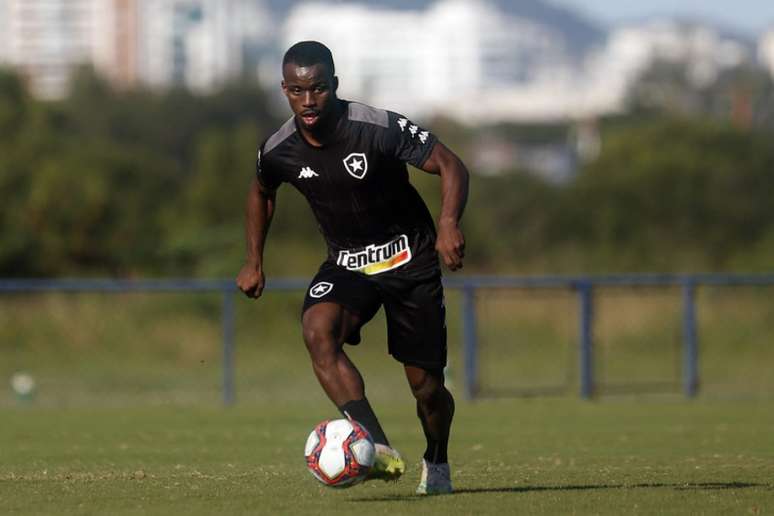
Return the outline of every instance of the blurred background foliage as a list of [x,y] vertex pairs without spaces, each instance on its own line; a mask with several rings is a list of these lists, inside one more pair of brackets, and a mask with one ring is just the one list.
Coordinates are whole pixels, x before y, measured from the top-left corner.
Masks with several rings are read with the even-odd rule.
[[[492,134],[520,140],[566,138],[573,130],[570,124],[538,127],[508,125],[472,128],[443,118],[425,123],[467,162],[472,172],[471,195],[463,223],[468,241],[466,273],[536,273],[726,271],[769,271],[774,248],[774,89],[768,76],[742,69],[703,89],[692,86],[680,69],[655,65],[632,90],[627,112],[596,122],[602,146],[594,159],[580,160],[572,177],[559,183],[517,168],[494,174],[476,167],[474,143]],[[243,207],[247,186],[252,177],[257,145],[281,123],[282,101],[249,83],[232,84],[207,97],[183,91],[116,91],[89,70],[79,70],[68,98],[54,103],[32,99],[20,78],[3,70],[0,79],[0,277],[97,276],[174,276],[233,277],[243,260]],[[282,187],[266,254],[268,275],[310,276],[324,256],[324,245],[306,203],[291,187]],[[437,214],[440,194],[438,178],[414,171],[411,179]]]

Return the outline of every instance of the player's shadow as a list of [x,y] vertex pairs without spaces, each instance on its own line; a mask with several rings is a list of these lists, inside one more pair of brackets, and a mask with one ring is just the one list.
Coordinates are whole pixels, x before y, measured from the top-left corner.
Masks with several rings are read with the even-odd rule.
[[[603,490],[658,489],[691,490],[699,491],[704,490],[716,490],[758,488],[774,489],[774,484],[766,484],[743,482],[702,482],[698,483],[648,483],[626,484],[597,484],[536,486],[511,486],[479,488],[467,488],[455,489],[454,494],[503,493],[523,493],[547,491],[570,491]],[[416,494],[406,495],[393,494],[375,497],[362,497],[350,499],[349,501],[364,502],[407,501],[434,498]]]

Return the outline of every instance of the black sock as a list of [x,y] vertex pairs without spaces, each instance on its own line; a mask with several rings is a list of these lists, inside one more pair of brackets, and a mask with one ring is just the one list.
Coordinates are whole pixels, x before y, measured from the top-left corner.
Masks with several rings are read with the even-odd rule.
[[438,441],[431,439],[427,439],[427,447],[423,457],[428,463],[439,464],[448,463],[447,451],[448,447],[447,445],[443,445]]
[[375,443],[390,446],[382,428],[367,399],[363,399],[350,401],[339,407],[340,412],[346,417],[353,419],[365,427],[370,434]]

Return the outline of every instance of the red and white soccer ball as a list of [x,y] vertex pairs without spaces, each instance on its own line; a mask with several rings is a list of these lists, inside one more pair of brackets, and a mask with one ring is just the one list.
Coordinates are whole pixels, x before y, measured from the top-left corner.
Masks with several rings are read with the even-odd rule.
[[308,469],[314,477],[326,486],[342,488],[352,486],[362,481],[366,476],[373,465],[375,456],[375,450],[373,441],[370,435],[363,426],[353,420],[342,419],[324,421],[316,426],[307,439],[304,452]]

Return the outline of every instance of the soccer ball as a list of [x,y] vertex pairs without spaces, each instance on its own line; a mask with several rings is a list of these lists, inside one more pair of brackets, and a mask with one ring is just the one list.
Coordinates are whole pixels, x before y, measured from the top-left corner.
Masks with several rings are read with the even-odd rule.
[[373,465],[375,456],[375,448],[372,438],[365,428],[354,420],[342,419],[324,421],[316,426],[307,439],[304,452],[308,469],[313,476],[322,483],[327,486],[340,488],[353,486],[364,479]]
[[34,378],[28,373],[22,371],[14,373],[11,377],[10,384],[12,389],[17,398],[22,401],[29,401],[34,398],[36,391],[36,383]]

